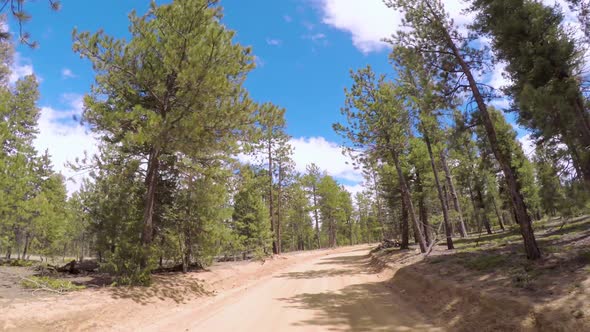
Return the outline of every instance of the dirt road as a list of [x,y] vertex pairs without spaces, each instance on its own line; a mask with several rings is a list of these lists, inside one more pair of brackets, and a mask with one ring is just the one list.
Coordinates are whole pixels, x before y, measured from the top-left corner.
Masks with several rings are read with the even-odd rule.
[[229,297],[211,305],[200,312],[181,312],[142,329],[148,331],[242,331],[440,331],[427,323],[418,313],[411,310],[392,294],[386,283],[387,273],[383,271],[379,274],[369,263],[368,248],[357,248],[352,250],[321,257],[274,274],[268,279],[263,281],[236,297]]
[[387,285],[394,272],[390,269],[378,270],[370,262],[368,245],[327,251],[306,252],[283,256],[262,264],[258,262],[230,263],[212,267],[209,271],[184,275],[179,274],[162,277],[150,288],[85,290],[64,296],[10,304],[0,316],[0,330],[19,331],[213,331],[217,332],[272,331],[442,331],[433,326],[414,308],[403,301]]

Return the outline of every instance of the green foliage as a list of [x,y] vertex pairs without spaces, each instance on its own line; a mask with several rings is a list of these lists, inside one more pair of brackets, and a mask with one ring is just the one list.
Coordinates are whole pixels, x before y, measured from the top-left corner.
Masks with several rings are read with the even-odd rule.
[[587,105],[587,99],[583,95],[577,72],[583,67],[583,50],[577,45],[577,41],[562,25],[565,16],[558,9],[538,1],[490,0],[478,0],[473,2],[473,9],[478,15],[474,27],[478,32],[486,34],[490,37],[497,57],[507,62],[506,70],[513,83],[505,89],[514,99],[513,110],[517,112],[519,123],[532,131],[534,137],[553,145],[563,144],[567,147],[570,158],[576,166],[578,176],[585,178],[587,188],[590,180],[590,153],[587,148],[590,144],[590,115]]
[[67,242],[65,226],[69,220],[66,208],[66,191],[63,177],[53,171],[48,152],[39,155],[33,146],[33,142],[38,132],[37,123],[41,112],[36,105],[39,94],[37,81],[33,75],[22,78],[12,86],[7,84],[9,68],[4,65],[12,62],[12,46],[5,41],[0,41],[0,54],[3,58],[0,73],[0,189],[0,250],[8,254],[24,258],[33,251],[44,256],[52,256],[63,251],[63,247]]
[[[541,210],[541,201],[539,195],[539,190],[535,176],[535,171],[533,163],[525,155],[521,145],[516,140],[517,133],[506,120],[502,113],[491,107],[488,111],[491,116],[493,124],[496,130],[499,147],[505,155],[510,156],[511,167],[514,169],[517,175],[519,188],[529,211],[536,214]],[[483,138],[484,136],[481,129],[478,132],[479,138],[478,143],[483,154],[482,166],[487,177],[492,176],[490,172],[494,169],[494,165],[493,161],[489,155],[490,148],[487,140]],[[489,187],[498,187],[498,184],[494,184]]]
[[[251,138],[256,111],[242,86],[248,72],[254,67],[254,59],[249,49],[233,42],[234,33],[221,24],[222,11],[217,1],[195,0],[178,0],[159,7],[154,1],[144,16],[130,15],[131,40],[117,40],[100,32],[94,34],[74,32],[74,50],[92,63],[96,74],[96,83],[85,101],[84,120],[102,140],[101,155],[89,164],[103,175],[112,176],[110,185],[105,182],[89,190],[87,202],[92,208],[99,252],[105,252],[107,262],[124,283],[146,283],[157,254],[170,253],[174,261],[180,261],[186,269],[194,263],[201,266],[210,262],[220,249],[219,240],[229,240],[223,221],[229,217],[227,202],[227,166],[239,151],[243,137]],[[133,195],[124,195],[129,189]],[[147,168],[139,167],[146,162]]]
[[319,209],[322,222],[322,227],[328,237],[328,245],[333,248],[339,243],[350,243],[342,239],[338,239],[339,234],[345,235],[347,232],[350,238],[350,231],[346,231],[350,226],[352,210],[352,202],[349,194],[344,188],[339,186],[337,182],[330,176],[326,175],[320,181],[318,185]]
[[[156,266],[155,256],[151,254],[152,248],[146,253],[144,248],[135,242],[131,242],[119,240],[114,251],[107,253],[105,263],[101,264],[101,270],[110,274],[115,277],[115,285],[134,285],[149,286],[151,283],[151,272]],[[140,263],[143,257],[151,257],[145,267]]]
[[382,228],[379,222],[376,201],[373,200],[373,196],[369,192],[365,191],[356,194],[355,200],[356,208],[354,214],[355,225],[356,229],[355,234],[357,234],[357,243],[372,243],[377,242],[382,239]]
[[16,259],[12,260],[0,261],[0,265],[6,266],[21,267],[30,267],[34,265],[36,263],[33,261],[21,259]]
[[77,285],[67,280],[58,279],[46,276],[31,276],[21,281],[21,285],[25,288],[30,289],[47,289],[57,291],[61,293],[75,291],[85,289],[85,286],[81,285]]
[[310,249],[314,248],[315,244],[315,238],[312,219],[310,215],[312,208],[306,192],[303,185],[301,177],[286,188],[287,204],[283,235],[283,239],[284,247],[290,246],[290,251]]

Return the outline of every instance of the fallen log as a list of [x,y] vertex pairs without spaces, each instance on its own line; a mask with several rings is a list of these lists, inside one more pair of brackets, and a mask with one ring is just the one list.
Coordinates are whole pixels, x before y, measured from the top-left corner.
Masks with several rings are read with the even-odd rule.
[[371,252],[374,252],[386,249],[393,248],[399,248],[401,247],[401,243],[397,240],[383,239],[382,242]]
[[381,246],[383,249],[390,248],[396,248],[401,247],[401,243],[400,242],[396,240],[384,239],[381,244]]
[[73,260],[68,263],[60,267],[54,267],[57,272],[73,274],[78,274],[82,272],[97,272],[99,265],[96,261],[90,260],[80,262],[75,260]]

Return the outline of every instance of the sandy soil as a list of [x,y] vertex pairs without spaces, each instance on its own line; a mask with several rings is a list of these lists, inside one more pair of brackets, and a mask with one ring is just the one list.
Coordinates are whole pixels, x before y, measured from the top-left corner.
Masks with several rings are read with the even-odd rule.
[[31,292],[20,287],[20,283],[22,279],[32,276],[35,272],[33,268],[29,268],[6,266],[0,266],[0,310],[4,304],[11,303],[17,298],[28,299],[35,296]]
[[0,318],[0,329],[11,331],[99,330],[130,331],[328,331],[441,331],[429,323],[418,311],[413,310],[391,291],[389,283],[394,271],[390,269],[379,271],[370,263],[367,245],[327,251],[318,251],[278,257],[263,264],[259,262],[232,263],[216,265],[206,272],[157,276],[155,285],[149,288],[111,288],[87,290],[58,297],[49,297],[7,304],[3,309]]

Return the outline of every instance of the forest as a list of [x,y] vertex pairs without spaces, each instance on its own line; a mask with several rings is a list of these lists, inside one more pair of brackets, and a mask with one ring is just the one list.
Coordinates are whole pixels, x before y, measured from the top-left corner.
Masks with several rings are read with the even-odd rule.
[[[533,0],[469,0],[475,21],[466,27],[458,27],[441,0],[384,0],[389,9],[403,13],[403,28],[388,38],[390,72],[377,72],[369,66],[350,70],[351,84],[342,95],[341,119],[332,126],[342,139],[343,151],[364,174],[364,192],[353,195],[324,170],[311,163],[303,174],[295,170],[284,108],[271,102],[253,100],[243,84],[257,64],[253,49],[235,42],[235,32],[222,24],[223,9],[217,0],[175,0],[162,6],[153,2],[146,14],[129,14],[129,39],[117,39],[102,31],[72,31],[73,51],[94,68],[95,81],[84,98],[84,112],[80,122],[100,139],[99,153],[70,163],[70,168],[87,175],[78,192],[67,194],[65,177],[54,170],[49,153],[34,148],[40,114],[38,78],[33,75],[9,83],[15,45],[7,32],[0,35],[0,251],[2,264],[18,264],[28,260],[97,260],[100,270],[112,275],[117,285],[149,285],[155,270],[174,267],[184,272],[201,269],[216,261],[259,259],[288,252],[330,248],[395,239],[402,249],[416,248],[426,256],[439,244],[452,251],[458,239],[513,230],[519,234],[520,251],[532,262],[544,256],[535,236],[535,223],[550,218],[568,219],[590,213],[590,77],[589,73],[590,1],[568,0],[583,30],[567,30],[561,9]],[[25,23],[27,6],[40,6],[26,1],[3,0],[0,5],[9,20]],[[508,85],[496,90],[483,82],[496,63],[504,63]],[[527,154],[507,114],[529,132],[535,149]],[[31,36],[21,30],[20,41],[35,46]],[[499,107],[497,100],[509,100],[508,107]],[[50,7],[59,9],[58,3],[49,0]]]

